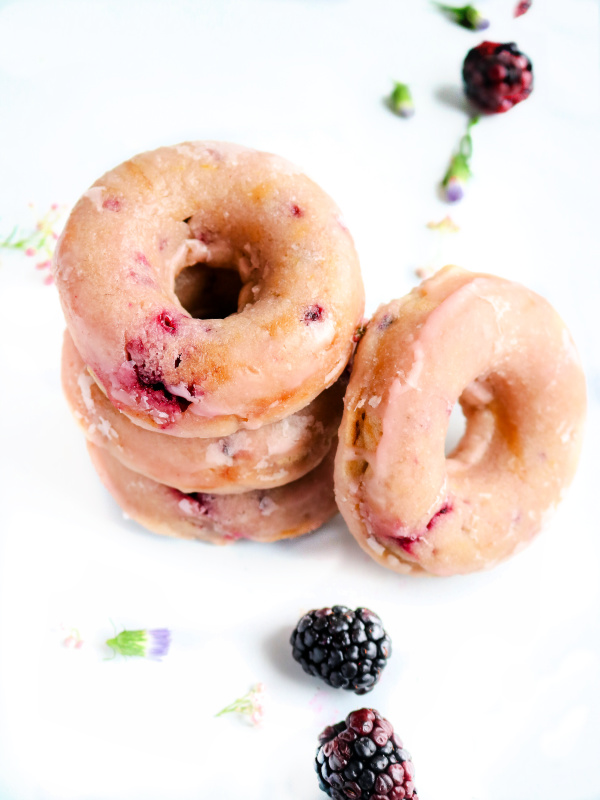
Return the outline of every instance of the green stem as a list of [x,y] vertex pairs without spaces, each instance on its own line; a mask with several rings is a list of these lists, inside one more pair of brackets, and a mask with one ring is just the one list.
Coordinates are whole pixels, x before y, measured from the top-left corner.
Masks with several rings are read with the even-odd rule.
[[215,717],[218,717],[228,713],[236,712],[241,713],[245,713],[252,710],[253,707],[251,702],[243,698],[238,700],[237,700],[232,703],[224,708],[215,715]]
[[480,118],[479,116],[474,116],[469,121],[467,125],[467,130],[459,142],[459,153],[468,161],[472,154],[472,144],[471,129],[479,122]]
[[400,82],[395,82],[394,88],[388,100],[389,106],[393,112],[401,116],[410,116],[414,111],[414,106],[412,96],[408,85]]
[[481,23],[486,23],[480,27],[488,27],[486,22],[482,17],[478,10],[473,6],[469,4],[461,7],[452,6],[444,3],[434,2],[433,4],[441,11],[449,16],[458,24],[470,30],[477,30]]

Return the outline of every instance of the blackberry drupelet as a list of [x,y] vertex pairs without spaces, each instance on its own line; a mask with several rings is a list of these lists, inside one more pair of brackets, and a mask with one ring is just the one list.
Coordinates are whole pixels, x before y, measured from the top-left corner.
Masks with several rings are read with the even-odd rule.
[[321,733],[315,762],[320,788],[335,800],[419,800],[414,784],[414,767],[410,755],[403,747],[402,741],[394,732],[391,724],[373,709],[360,709],[349,714],[346,720],[327,728]]
[[385,631],[378,616],[366,608],[359,608],[353,611],[343,605],[310,611],[299,622],[290,639],[293,650],[293,656],[307,673],[323,679],[332,687],[348,689],[360,695],[368,692],[374,687],[391,654],[391,640]]
[[532,64],[528,57],[519,51],[514,43],[503,44],[485,41],[468,52],[463,64],[463,81],[466,95],[478,108],[490,113],[503,113],[528,97],[533,88]]

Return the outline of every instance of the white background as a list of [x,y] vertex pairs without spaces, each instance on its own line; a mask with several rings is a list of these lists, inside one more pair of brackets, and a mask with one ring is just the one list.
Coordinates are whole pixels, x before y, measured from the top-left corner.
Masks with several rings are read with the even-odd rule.
[[[312,762],[319,729],[365,703],[359,697],[327,688],[304,675],[291,659],[287,638],[302,611],[330,604],[367,605],[381,614],[396,649],[382,681],[366,700],[392,721],[413,755],[421,800],[591,800],[600,797],[600,676],[598,495],[600,424],[598,189],[598,7],[592,0],[536,0],[526,17],[512,19],[513,0],[488,0],[479,6],[494,23],[485,36],[455,28],[423,0],[208,0],[156,2],[25,1],[0,3],[0,235],[29,220],[28,201],[43,209],[55,201],[69,206],[101,173],[137,152],[188,139],[224,139],[275,152],[297,162],[336,199],[356,240],[366,285],[368,312],[416,284],[415,268],[450,262],[520,280],[550,299],[569,324],[582,354],[589,381],[590,409],[586,445],[575,484],[551,524],[527,551],[490,573],[449,579],[410,579],[383,570],[358,549],[339,516],[314,536],[270,546],[241,543],[227,549],[162,539],[125,520],[92,471],[81,435],[67,412],[59,384],[59,354],[63,323],[56,294],[26,257],[0,253],[0,434],[0,800],[189,800],[199,798],[262,800],[319,800]],[[516,42],[534,62],[535,90],[531,98],[505,115],[486,119],[474,131],[474,177],[463,203],[449,210],[461,231],[442,240],[425,227],[449,212],[435,190],[466,123],[459,78],[463,56],[484,38]],[[110,619],[119,627],[169,626],[175,635],[171,654],[162,663],[106,658],[103,641],[112,634]],[[258,681],[266,683],[269,703],[262,730],[214,713]],[[417,111],[412,121],[397,119],[382,104],[394,78],[411,83]],[[62,648],[60,624],[78,627],[87,643],[80,652]]]

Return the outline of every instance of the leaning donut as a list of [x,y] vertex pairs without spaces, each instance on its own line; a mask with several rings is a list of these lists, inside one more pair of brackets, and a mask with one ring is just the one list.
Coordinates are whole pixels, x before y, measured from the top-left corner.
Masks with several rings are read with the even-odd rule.
[[131,471],[105,449],[88,442],[88,450],[95,468],[104,484],[127,515],[153,532],[170,536],[207,541],[216,544],[230,544],[241,539],[266,542],[295,537],[317,529],[337,512],[333,489],[333,465],[335,450],[335,442],[326,458],[315,469],[296,481],[274,489],[227,495],[196,493],[184,493]]
[[129,469],[185,492],[235,493],[276,487],[298,479],[317,466],[329,452],[341,419],[346,382],[344,376],[299,412],[278,422],[253,430],[241,430],[222,438],[177,438],[146,430],[134,424],[111,404],[91,377],[67,331],[63,343],[62,366],[62,384],[69,405],[89,441],[106,449]]
[[[490,275],[474,274],[449,266],[402,299],[379,308],[358,348],[346,398],[335,471],[336,498],[352,534],[367,553],[382,564],[400,572],[425,571],[439,575],[466,573],[488,567],[520,549],[535,535],[573,477],[580,450],[585,409],[585,380],[571,336],[556,312],[545,300],[520,285]],[[466,433],[453,453],[444,458],[445,438],[451,409],[458,399],[466,419]]]
[[[307,405],[339,377],[351,354],[353,333],[361,318],[364,295],[357,256],[351,238],[332,199],[302,173],[279,157],[224,143],[194,142],[140,154],[103,176],[81,198],[71,214],[55,253],[55,276],[68,326],[78,351],[113,404],[140,426],[178,436],[223,436],[242,428],[254,428],[282,419]],[[223,319],[194,319],[175,294],[175,279],[183,269],[198,263],[239,272],[242,283],[237,312]]]

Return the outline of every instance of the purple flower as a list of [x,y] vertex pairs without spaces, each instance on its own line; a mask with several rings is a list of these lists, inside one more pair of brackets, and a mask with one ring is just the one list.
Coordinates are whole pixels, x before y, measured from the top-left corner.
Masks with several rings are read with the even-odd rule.
[[456,177],[451,177],[445,187],[446,199],[448,202],[452,203],[460,201],[464,195],[464,183]]
[[171,642],[171,633],[169,629],[163,628],[148,630],[148,649],[147,656],[151,658],[156,658],[158,659],[168,654]]
[[471,128],[479,122],[479,117],[472,117],[467,124],[467,131],[460,140],[458,152],[451,159],[449,167],[442,181],[442,186],[445,194],[445,198],[448,202],[453,203],[460,201],[464,195],[464,190],[467,183],[471,176],[470,161],[472,153],[472,147]]
[[490,24],[489,20],[485,19],[479,12],[474,12],[476,13],[476,17],[473,23],[473,29],[479,31],[484,30],[488,28]]

